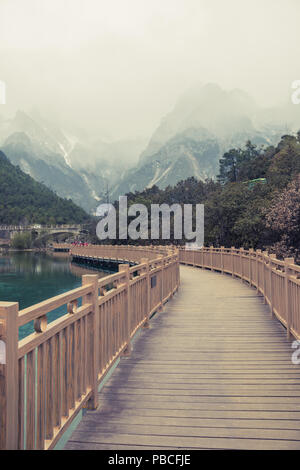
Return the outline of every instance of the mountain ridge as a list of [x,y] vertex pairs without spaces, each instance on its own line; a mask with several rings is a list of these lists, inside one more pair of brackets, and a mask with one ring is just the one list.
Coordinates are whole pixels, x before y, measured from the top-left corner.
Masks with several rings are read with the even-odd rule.
[[119,141],[110,141],[98,135],[91,136],[87,131],[78,133],[61,129],[43,117],[36,111],[28,115],[23,111],[18,111],[12,120],[0,119],[0,146],[11,161],[38,181],[43,182],[60,196],[69,198],[89,212],[95,213],[96,208],[100,202],[107,199],[114,200],[130,191],[141,190],[155,184],[162,188],[174,184],[181,179],[194,176],[198,179],[216,178],[219,158],[231,148],[244,146],[248,140],[259,146],[276,144],[281,136],[300,125],[295,106],[289,105],[272,109],[259,107],[247,93],[240,89],[226,90],[215,84],[211,83],[201,86],[197,85],[183,93],[179,98],[170,112],[165,115],[149,139],[130,139]]
[[[243,147],[248,140],[259,146],[263,146],[277,143],[286,131],[286,122],[280,124],[280,120],[273,123],[269,121],[270,116],[262,108],[258,107],[253,99],[246,93],[238,89],[226,91],[216,84],[207,84],[200,87],[195,87],[189,90],[180,97],[172,109],[162,120],[150,139],[148,144],[141,154],[135,170],[131,169],[122,179],[119,185],[115,188],[112,199],[117,199],[119,195],[132,191],[151,187],[155,183],[162,189],[182,179],[192,176],[203,180],[216,177],[218,169],[218,161],[226,151],[234,147]],[[285,110],[287,116],[289,111]]]
[[73,201],[61,198],[43,184],[36,181],[29,175],[25,173],[18,167],[13,165],[1,149],[0,152],[0,224],[10,224],[15,225],[25,223],[33,223],[48,224],[83,223],[88,222],[92,219],[82,208],[75,205]]

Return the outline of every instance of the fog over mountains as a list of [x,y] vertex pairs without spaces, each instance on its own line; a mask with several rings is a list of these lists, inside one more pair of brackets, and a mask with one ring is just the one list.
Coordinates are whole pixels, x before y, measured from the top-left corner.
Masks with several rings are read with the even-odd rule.
[[0,148],[12,162],[38,181],[43,182],[60,196],[71,199],[86,210],[93,213],[100,201],[106,200],[106,189],[109,188],[109,197],[111,201],[117,199],[119,195],[157,185],[162,188],[174,184],[184,178],[191,176],[204,180],[216,176],[218,169],[218,161],[226,150],[238,146],[242,146],[249,140],[258,145],[276,144],[284,133],[296,131],[300,128],[300,122],[297,107],[291,104],[277,109],[261,109],[248,94],[240,90],[226,91],[213,83],[192,88],[179,98],[172,111],[163,118],[148,142],[143,138],[115,141],[110,141],[98,135],[89,135],[88,128],[85,135],[78,135],[73,131],[57,128],[55,123],[49,122],[46,116],[41,117],[36,111],[30,113],[18,111],[12,119],[0,119]]
[[103,141],[99,138],[93,139],[78,137],[60,129],[35,113],[34,114],[18,111],[12,119],[0,119],[0,147],[13,164],[17,165],[36,180],[42,182],[62,197],[69,198],[89,212],[94,212],[100,200],[104,198],[107,187],[114,185],[128,168],[136,162],[140,153],[145,146],[146,141],[142,139],[110,142]]

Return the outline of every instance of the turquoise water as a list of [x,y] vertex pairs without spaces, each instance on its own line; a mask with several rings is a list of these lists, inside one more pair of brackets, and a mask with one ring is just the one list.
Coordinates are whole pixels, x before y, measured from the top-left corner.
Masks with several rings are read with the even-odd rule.
[[[95,270],[86,269],[75,265],[70,262],[70,258],[66,255],[61,253],[55,254],[27,252],[17,252],[0,256],[0,301],[19,302],[19,308],[22,309],[80,286],[82,274],[95,273]],[[21,339],[34,331],[33,326],[33,321],[21,327],[19,331],[19,338]],[[47,314],[49,323],[66,312],[66,307],[63,306]],[[100,277],[108,274],[100,271],[96,271]]]

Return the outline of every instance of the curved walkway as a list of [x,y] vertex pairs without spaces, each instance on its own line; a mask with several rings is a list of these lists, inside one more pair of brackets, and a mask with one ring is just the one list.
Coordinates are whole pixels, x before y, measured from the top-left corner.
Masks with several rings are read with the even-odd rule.
[[181,265],[181,285],[179,291],[160,313],[151,320],[151,328],[143,330],[134,342],[131,357],[123,358],[100,394],[100,408],[96,411],[88,411],[66,445],[65,449],[202,449],[300,449],[300,382],[299,367],[291,363],[291,342],[287,341],[285,330],[277,320],[271,319],[268,307],[264,305],[254,289],[227,275]]

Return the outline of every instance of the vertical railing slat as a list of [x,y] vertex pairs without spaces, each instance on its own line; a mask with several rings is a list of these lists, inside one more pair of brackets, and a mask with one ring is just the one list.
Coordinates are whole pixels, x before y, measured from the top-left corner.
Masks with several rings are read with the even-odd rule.
[[54,401],[53,399],[54,385],[53,378],[54,380],[53,367],[53,355],[54,351],[53,344],[53,337],[45,343],[46,348],[46,405],[45,403],[46,409],[46,439],[51,440],[53,436],[54,410]]
[[35,448],[35,350],[31,350],[27,355],[26,374],[26,438],[26,450],[31,450]]
[[37,352],[38,357],[37,360],[37,437],[36,448],[40,450],[44,450],[45,438],[45,386],[46,364],[46,356],[45,352],[47,344],[43,343],[38,347]]
[[24,396],[25,390],[24,386],[25,378],[25,358],[23,357],[19,359],[19,369],[18,373],[19,379],[18,377],[19,384],[18,407],[18,449],[23,450],[24,448],[24,415],[25,411],[24,406]]

